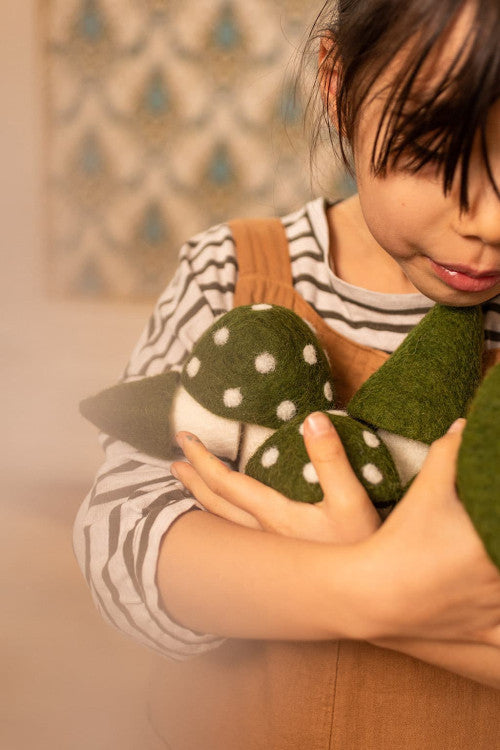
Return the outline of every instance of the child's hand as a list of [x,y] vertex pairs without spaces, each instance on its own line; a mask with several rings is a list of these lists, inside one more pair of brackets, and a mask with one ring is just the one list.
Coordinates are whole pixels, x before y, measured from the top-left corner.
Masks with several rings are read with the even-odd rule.
[[371,535],[380,525],[380,518],[364,489],[351,468],[340,440],[330,420],[322,413],[315,413],[305,420],[304,440],[324,493],[324,499],[315,505],[290,500],[280,493],[246,475],[233,471],[206,450],[199,440],[188,433],[180,433],[179,443],[190,463],[177,462],[173,466],[176,475],[206,509],[226,519],[252,528],[261,529],[285,536],[313,541],[347,544],[363,540]]
[[372,615],[382,623],[381,630],[393,630],[389,635],[407,637],[475,642],[500,646],[500,573],[488,556],[455,490],[456,462],[465,420],[458,420],[448,433],[433,444],[420,473],[405,496],[375,535],[361,544],[365,552],[360,557],[362,567],[368,565],[373,576],[389,587],[386,597],[374,597]]
[[184,433],[179,442],[191,464],[175,463],[175,470],[181,480],[207,509],[239,524],[297,538],[341,544],[353,544],[355,567],[352,572],[354,589],[369,608],[372,628],[378,638],[422,638],[427,640],[462,641],[500,645],[500,575],[488,555],[455,491],[455,468],[463,424],[434,443],[419,475],[405,496],[381,527],[377,514],[351,469],[334,429],[326,433],[314,431],[310,422],[303,432],[310,457],[316,468],[326,498],[319,504],[309,505],[293,501],[249,477],[232,471],[208,452],[196,438]]

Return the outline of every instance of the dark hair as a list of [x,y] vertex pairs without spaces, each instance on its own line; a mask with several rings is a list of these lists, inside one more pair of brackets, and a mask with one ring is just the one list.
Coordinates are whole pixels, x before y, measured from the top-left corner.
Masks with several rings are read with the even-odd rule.
[[[336,64],[339,75],[335,105],[341,158],[353,173],[349,152],[361,108],[377,80],[398,53],[402,53],[404,62],[386,91],[386,101],[378,126],[371,161],[374,174],[383,176],[404,157],[405,167],[415,172],[430,162],[438,162],[442,172],[444,193],[449,193],[456,171],[460,167],[460,202],[462,210],[468,210],[468,184],[469,164],[474,140],[479,132],[485,169],[498,197],[500,192],[493,176],[487,150],[486,123],[491,106],[500,97],[500,0],[472,0],[473,19],[463,46],[430,92],[415,83],[424,64],[460,12],[471,0],[327,0],[317,18],[307,41],[306,50],[310,51],[320,38],[331,37],[333,44],[316,77],[315,96],[319,93],[321,76],[331,76]],[[326,120],[331,141],[334,131],[328,113],[331,103],[327,100],[316,123],[314,142],[318,140],[322,121]]]

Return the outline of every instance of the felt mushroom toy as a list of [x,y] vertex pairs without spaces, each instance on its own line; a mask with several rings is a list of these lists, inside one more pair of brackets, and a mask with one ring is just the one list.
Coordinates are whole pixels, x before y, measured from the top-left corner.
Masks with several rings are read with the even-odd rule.
[[128,442],[143,451],[164,458],[172,456],[174,434],[180,430],[188,430],[197,434],[210,450],[219,456],[237,462],[242,471],[249,457],[268,436],[297,415],[332,408],[334,400],[329,363],[312,329],[292,311],[277,305],[257,304],[238,307],[219,318],[196,343],[180,374],[172,372],[116,385],[82,402],[80,408],[83,415],[104,431]]
[[372,427],[387,446],[395,461],[402,484],[406,488],[421,468],[431,443],[442,436],[457,418],[466,416],[468,406],[481,380],[483,337],[482,311],[480,307],[452,308],[436,304],[415,328],[409,334],[388,360],[365,382],[347,405],[347,411],[355,419]]
[[240,469],[293,499],[314,503],[322,500],[322,490],[303,443],[302,423],[311,411],[325,411],[339,433],[350,463],[381,516],[385,516],[399,499],[420,469],[431,442],[442,436],[457,417],[468,416],[459,455],[456,481],[459,494],[494,563],[500,568],[500,364],[495,367],[477,390],[481,375],[483,332],[481,307],[451,308],[435,305],[380,369],[371,376],[347,405],[347,411],[336,410],[329,363],[311,327],[286,307],[263,304],[236,308],[219,318],[197,342],[181,373],[170,372],[113,386],[80,404],[82,414],[104,431],[151,455],[169,459],[175,451],[173,436],[182,428],[196,433],[213,453],[236,462]]
[[[303,439],[303,422],[307,414],[303,414],[282,427],[263,443],[252,456],[246,466],[245,473],[276,489],[289,498],[300,501],[314,503],[322,500],[323,494],[316,471],[308,456]],[[327,414],[338,433],[355,474],[364,486],[373,503],[383,517],[391,510],[402,495],[402,488],[396,467],[388,449],[372,429],[351,418],[344,410],[327,410]]]
[[[362,426],[344,412],[334,412],[334,394],[328,360],[312,328],[291,310],[277,305],[258,304],[238,307],[219,318],[197,342],[180,375],[172,372],[114,386],[82,402],[81,413],[101,429],[147,453],[165,458],[171,457],[174,450],[173,437],[180,430],[188,430],[197,434],[211,452],[237,462],[240,469],[293,498],[307,502],[316,502],[321,499],[322,491],[306,452],[300,428],[305,417],[313,411],[327,411],[340,433],[350,462],[378,508],[392,507],[403,491],[389,451],[370,428]],[[257,451],[265,443],[264,451]]]

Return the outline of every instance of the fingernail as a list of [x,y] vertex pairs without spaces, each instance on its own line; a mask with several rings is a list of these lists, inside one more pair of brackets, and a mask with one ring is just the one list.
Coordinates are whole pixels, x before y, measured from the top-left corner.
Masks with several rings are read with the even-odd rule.
[[177,433],[175,437],[177,443],[181,448],[184,452],[184,446],[186,446],[186,443],[196,443],[201,445],[201,442],[197,436],[189,432],[182,431]]
[[455,420],[449,428],[447,432],[451,434],[455,433],[458,433],[462,431],[465,425],[466,421],[464,418],[460,418],[456,420]]
[[332,430],[332,423],[325,413],[315,412],[307,417],[306,421],[307,430],[311,435],[316,436],[324,435]]

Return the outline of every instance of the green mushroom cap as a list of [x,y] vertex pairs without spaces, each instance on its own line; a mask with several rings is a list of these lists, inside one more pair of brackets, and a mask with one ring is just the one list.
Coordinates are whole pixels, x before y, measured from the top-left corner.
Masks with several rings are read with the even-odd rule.
[[500,363],[491,369],[478,390],[470,409],[460,445],[457,467],[457,487],[459,496],[465,507],[493,562],[500,568],[500,376]]
[[[305,447],[301,428],[305,417],[301,416],[284,425],[265,441],[250,459],[245,470],[247,474],[280,492],[291,499],[314,504],[322,500],[323,492]],[[391,509],[402,496],[402,489],[397,471],[389,451],[373,430],[357,422],[345,413],[337,412],[326,412],[338,433],[352,467],[377,509]]]
[[334,396],[328,362],[316,336],[302,318],[286,308],[274,305],[259,304],[238,307],[222,316],[198,341],[182,372],[182,384],[188,393],[205,408],[218,416],[275,429],[302,413],[332,408]]
[[430,444],[443,435],[454,420],[464,415],[481,379],[483,336],[482,312],[480,306],[464,308],[452,308],[437,304],[408,335],[391,357],[369,378],[346,406],[350,415],[372,426],[415,440]]

